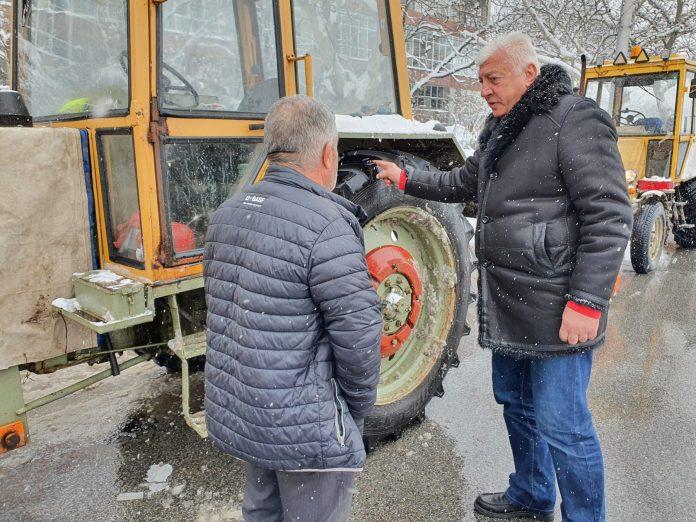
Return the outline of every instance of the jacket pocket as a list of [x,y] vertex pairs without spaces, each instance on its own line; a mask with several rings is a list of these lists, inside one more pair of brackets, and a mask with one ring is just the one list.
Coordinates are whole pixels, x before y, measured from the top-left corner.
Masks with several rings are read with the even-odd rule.
[[533,226],[533,250],[535,258],[540,267],[543,268],[547,272],[553,273],[555,269],[554,264],[550,258],[545,245],[547,223],[535,223]]
[[341,447],[345,447],[345,424],[344,413],[345,415],[344,407],[339,397],[338,390],[338,386],[335,379],[333,377],[331,381],[333,389],[333,395],[335,411],[335,426],[338,442]]

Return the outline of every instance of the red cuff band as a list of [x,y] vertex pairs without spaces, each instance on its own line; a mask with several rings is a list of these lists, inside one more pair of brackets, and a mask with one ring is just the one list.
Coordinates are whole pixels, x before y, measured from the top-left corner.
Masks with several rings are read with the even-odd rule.
[[573,301],[567,301],[567,307],[581,314],[594,319],[599,319],[602,315],[602,311],[595,309],[591,307],[580,304]]
[[408,179],[407,177],[407,173],[405,169],[403,169],[401,173],[400,181],[399,182],[398,187],[400,190],[405,191],[406,185]]

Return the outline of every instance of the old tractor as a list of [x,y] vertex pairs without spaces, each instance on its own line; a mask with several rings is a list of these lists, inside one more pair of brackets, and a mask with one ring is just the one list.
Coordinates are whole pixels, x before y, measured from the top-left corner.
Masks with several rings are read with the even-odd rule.
[[[458,206],[422,202],[375,181],[374,158],[388,159],[406,165],[444,169],[463,160],[459,145],[441,126],[412,121],[400,3],[396,0],[63,0],[14,0],[10,11],[11,85],[4,95],[22,99],[33,119],[33,127],[1,127],[3,215],[0,341],[0,452],[20,446],[27,440],[26,413],[149,359],[182,374],[182,412],[188,424],[202,436],[206,435],[204,415],[189,406],[189,373],[201,368],[205,353],[205,309],[201,257],[209,215],[226,199],[263,176],[267,165],[262,144],[265,114],[277,98],[303,92],[329,105],[337,115],[341,157],[337,192],[362,205],[370,217],[364,228],[368,263],[383,304],[382,366],[377,405],[365,428],[367,442],[398,435],[408,423],[421,417],[430,398],[443,393],[442,381],[449,367],[456,366],[459,340],[468,330],[465,320],[469,297],[469,240],[473,232]],[[111,362],[108,370],[25,404],[20,381],[21,371],[47,373],[82,362]]]
[[637,273],[647,273],[657,267],[670,231],[678,245],[685,248],[696,248],[696,130],[694,126],[694,100],[696,96],[696,62],[666,52],[659,56],[651,57],[639,46],[632,48],[629,57],[620,52],[613,61],[602,61],[587,69],[584,87],[585,96],[591,98],[612,117],[618,133],[619,148],[626,171],[626,179],[635,214],[630,247],[631,264]]

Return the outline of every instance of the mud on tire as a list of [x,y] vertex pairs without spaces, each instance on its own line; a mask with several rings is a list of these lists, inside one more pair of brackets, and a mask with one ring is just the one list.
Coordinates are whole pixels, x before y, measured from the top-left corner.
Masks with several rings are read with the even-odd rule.
[[[634,219],[632,234],[630,244],[630,255],[632,265],[636,273],[645,274],[655,269],[661,255],[667,232],[667,220],[662,202],[656,201],[643,206]],[[657,239],[658,244],[654,244],[655,240],[654,233],[655,227],[661,227],[662,233],[662,237]]]
[[676,191],[677,201],[687,203],[684,207],[684,212],[687,224],[694,225],[692,228],[673,228],[673,234],[676,242],[680,247],[687,248],[696,248],[696,179],[681,184]]

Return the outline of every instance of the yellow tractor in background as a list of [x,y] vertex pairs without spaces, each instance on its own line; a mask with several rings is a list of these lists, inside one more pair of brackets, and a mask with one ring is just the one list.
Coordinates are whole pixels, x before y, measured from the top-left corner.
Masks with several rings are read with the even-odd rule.
[[[262,143],[265,113],[278,97],[304,92],[329,105],[337,115],[341,157],[336,192],[363,206],[369,217],[364,228],[368,263],[383,304],[382,368],[376,409],[366,424],[365,437],[368,442],[399,435],[406,425],[423,416],[425,406],[434,395],[443,395],[442,381],[449,367],[458,365],[456,349],[468,330],[465,320],[469,297],[469,240],[473,233],[459,206],[419,201],[375,180],[374,158],[420,167],[446,169],[464,160],[460,146],[442,126],[412,121],[400,2],[393,0],[13,0],[11,7],[11,89],[0,93],[0,107],[19,107],[0,115],[0,120],[13,126],[1,128],[2,199],[0,295],[0,453],[23,445],[27,438],[26,413],[149,359],[182,374],[182,410],[187,423],[202,436],[207,435],[203,413],[190,411],[189,372],[202,368],[205,352],[205,307],[201,258],[209,216],[222,202],[264,175],[266,164]],[[19,371],[49,373],[77,363],[111,362],[110,369],[25,404]],[[31,128],[14,127],[29,116],[34,120]]]
[[594,99],[601,108],[611,115],[619,135],[619,148],[626,171],[626,179],[635,214],[630,249],[631,264],[637,273],[647,273],[657,267],[670,231],[678,245],[685,248],[696,248],[696,129],[694,125],[694,108],[696,96],[696,62],[667,52],[651,57],[641,47],[635,46],[628,57],[619,52],[614,61],[602,61],[587,69],[583,86],[585,96]]

